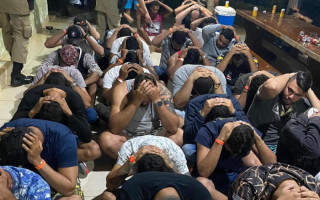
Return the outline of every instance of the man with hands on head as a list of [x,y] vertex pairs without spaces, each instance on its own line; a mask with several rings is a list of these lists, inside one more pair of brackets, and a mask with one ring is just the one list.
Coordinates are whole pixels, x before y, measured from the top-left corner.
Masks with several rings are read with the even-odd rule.
[[128,80],[115,87],[113,92],[109,122],[109,126],[110,130],[104,132],[100,135],[99,142],[100,146],[105,153],[113,158],[117,158],[117,153],[124,142],[133,137],[150,134],[169,137],[172,140],[179,145],[182,145],[182,139],[183,131],[177,127],[179,127],[179,119],[174,110],[170,91],[161,84],[159,84],[151,74],[143,73],[136,76],[135,80]]
[[228,86],[229,85],[234,87],[235,83],[239,77],[240,74],[245,74],[251,72],[256,72],[258,69],[256,65],[250,52],[250,51],[249,47],[245,44],[238,43],[237,45],[236,43],[224,58],[216,67],[221,70],[224,74],[226,78]]
[[225,119],[219,119],[206,123],[198,132],[194,141],[197,143],[197,169],[199,176],[211,179],[215,185],[217,190],[225,194],[226,194],[229,189],[231,184],[239,173],[245,169],[245,167],[254,166],[263,164],[276,163],[276,155],[267,147],[253,127],[244,121],[240,121],[236,118],[227,118]]
[[182,151],[180,147],[175,144],[171,139],[165,137],[148,135],[133,138],[125,142],[118,153],[118,157],[117,162],[107,177],[107,190],[103,193],[114,192],[120,186],[124,183],[126,178],[134,174],[139,173],[138,169],[139,161],[145,155],[150,154],[154,154],[160,156],[164,161],[165,165],[175,173],[189,175],[189,171],[187,166],[187,162]]
[[22,165],[22,166],[32,170],[36,170],[51,187],[57,192],[62,194],[67,199],[81,199],[80,196],[74,194],[78,172],[77,149],[76,138],[70,129],[63,125],[58,123],[45,120],[31,119],[23,118],[6,123],[0,128],[1,132],[1,140],[0,140],[2,152],[1,162],[6,165]]
[[[211,93],[222,94],[226,93],[226,80],[222,72],[216,68],[211,66],[207,66],[189,65],[188,64],[180,67],[175,73],[173,81],[173,97],[175,105],[180,108],[184,108],[187,104],[191,96]],[[208,90],[204,91],[205,88],[208,88]],[[199,93],[197,89],[201,89]],[[197,88],[195,90],[195,85]]]

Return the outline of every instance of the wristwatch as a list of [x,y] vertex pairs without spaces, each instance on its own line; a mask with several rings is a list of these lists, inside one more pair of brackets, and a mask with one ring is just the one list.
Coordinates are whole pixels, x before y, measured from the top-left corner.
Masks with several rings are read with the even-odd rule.
[[69,86],[74,87],[78,85],[74,82]]
[[163,104],[163,101],[161,100],[157,100],[159,101],[154,102],[155,105],[160,108]]

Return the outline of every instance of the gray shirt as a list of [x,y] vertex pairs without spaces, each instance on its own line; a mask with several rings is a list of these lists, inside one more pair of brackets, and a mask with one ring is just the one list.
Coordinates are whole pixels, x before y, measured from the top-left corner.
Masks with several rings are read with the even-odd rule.
[[[168,60],[173,54],[177,52],[173,48],[172,50],[171,38],[172,37],[168,36],[162,41],[162,52],[161,54],[160,65],[158,66],[166,68],[168,67]],[[188,37],[186,41],[180,50],[182,50],[189,46],[192,42]]]
[[222,54],[224,56],[223,57],[229,52],[236,41],[235,39],[232,39],[228,46],[225,48],[221,49],[217,47],[216,42],[219,35],[219,33],[215,31],[217,31],[222,28],[220,24],[211,24],[213,25],[208,25],[203,28],[202,31],[202,35],[204,43],[202,49],[204,53],[208,56],[208,58],[213,66],[216,66],[217,63],[216,62],[217,57]]
[[[175,72],[173,82],[173,96],[182,88],[188,78],[193,72],[195,69],[201,65],[192,65],[188,64],[182,66]],[[209,69],[218,77],[221,83],[221,85],[225,94],[226,94],[226,79],[224,75],[220,70],[215,67],[211,66],[200,66],[203,67]]]

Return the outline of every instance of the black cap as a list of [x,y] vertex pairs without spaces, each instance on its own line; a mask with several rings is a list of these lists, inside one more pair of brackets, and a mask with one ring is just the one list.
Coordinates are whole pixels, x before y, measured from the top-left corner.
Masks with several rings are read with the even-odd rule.
[[83,37],[82,31],[81,30],[78,26],[74,25],[70,26],[67,30],[67,34],[69,39],[79,39]]

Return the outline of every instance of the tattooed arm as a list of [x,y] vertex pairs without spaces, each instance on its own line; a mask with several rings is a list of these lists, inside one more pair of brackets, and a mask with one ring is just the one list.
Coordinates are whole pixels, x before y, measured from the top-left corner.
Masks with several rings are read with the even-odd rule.
[[165,87],[162,84],[158,83],[157,86],[153,86],[148,93],[148,98],[152,101],[157,114],[163,126],[167,131],[170,134],[175,134],[178,130],[179,123],[179,119],[174,110],[171,92]]

